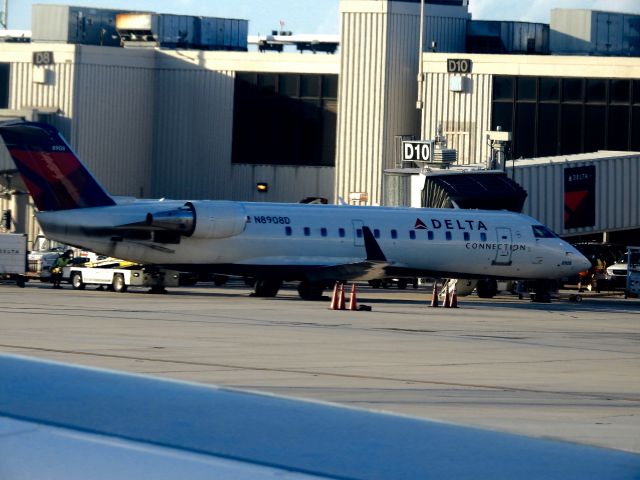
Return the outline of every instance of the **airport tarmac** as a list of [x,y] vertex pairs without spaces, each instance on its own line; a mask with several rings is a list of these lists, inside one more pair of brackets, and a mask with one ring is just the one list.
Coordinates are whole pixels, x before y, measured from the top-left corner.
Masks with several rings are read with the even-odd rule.
[[48,284],[30,283],[23,290],[13,285],[0,285],[0,350],[4,352],[99,367],[339,403],[354,407],[392,412],[541,437],[546,437],[640,453],[640,300],[587,294],[580,304],[561,299],[551,304],[537,304],[506,294],[488,301],[475,297],[459,298],[459,309],[428,308],[429,290],[360,290],[359,303],[372,306],[372,312],[330,311],[328,302],[302,302],[294,289],[283,289],[278,297],[269,299],[249,297],[250,289],[242,285],[189,287],[171,290],[168,295],[150,295],[141,290],[123,294],[92,290],[53,290]]

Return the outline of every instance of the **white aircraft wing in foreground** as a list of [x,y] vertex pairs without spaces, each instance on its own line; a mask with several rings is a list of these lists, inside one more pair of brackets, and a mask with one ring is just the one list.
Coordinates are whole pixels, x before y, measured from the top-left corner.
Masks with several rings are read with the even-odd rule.
[[501,433],[438,422],[348,408],[340,406],[74,366],[0,354],[0,479],[5,480],[41,479],[54,480],[97,480],[108,479],[163,480],[303,478],[374,479],[542,479],[546,480],[625,479],[639,478],[640,455],[605,449]]

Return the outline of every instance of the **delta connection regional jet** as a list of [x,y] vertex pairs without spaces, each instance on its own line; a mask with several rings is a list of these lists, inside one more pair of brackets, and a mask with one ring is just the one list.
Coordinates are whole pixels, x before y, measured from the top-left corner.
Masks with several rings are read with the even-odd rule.
[[108,194],[85,167],[56,128],[45,124],[29,122],[13,122],[0,125],[0,133],[38,209],[37,219],[48,238],[113,257],[189,272],[205,272],[256,277],[256,296],[275,296],[283,281],[300,281],[299,294],[306,299],[319,298],[325,286],[335,281],[371,280],[392,277],[481,278],[533,280],[561,278],[588,269],[591,264],[578,251],[531,217],[506,211],[367,207],[196,200],[189,201],[118,198]]

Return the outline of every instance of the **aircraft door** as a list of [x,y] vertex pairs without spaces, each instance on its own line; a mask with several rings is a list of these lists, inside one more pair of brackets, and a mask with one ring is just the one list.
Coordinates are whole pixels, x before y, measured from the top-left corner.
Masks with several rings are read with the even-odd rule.
[[353,226],[353,230],[354,246],[364,246],[364,239],[363,230],[364,222],[361,220],[353,220],[352,222]]
[[512,233],[511,228],[499,227],[496,228],[497,238],[497,252],[496,257],[493,262],[494,265],[511,265],[512,247]]

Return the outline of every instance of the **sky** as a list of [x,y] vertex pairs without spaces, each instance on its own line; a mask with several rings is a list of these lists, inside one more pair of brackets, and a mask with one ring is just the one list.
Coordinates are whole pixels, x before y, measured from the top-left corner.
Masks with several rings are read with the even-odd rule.
[[[64,4],[117,9],[149,11],[164,13],[249,19],[249,34],[264,34],[281,27],[279,21],[284,21],[284,29],[299,33],[319,33],[334,34],[339,33],[339,0],[237,0],[233,1],[213,0],[175,0],[169,1],[151,0],[8,0],[8,29],[31,30],[31,7],[32,3]],[[469,0],[472,18],[480,20],[511,20],[549,23],[551,8],[579,8],[634,13],[640,14],[640,0]]]

